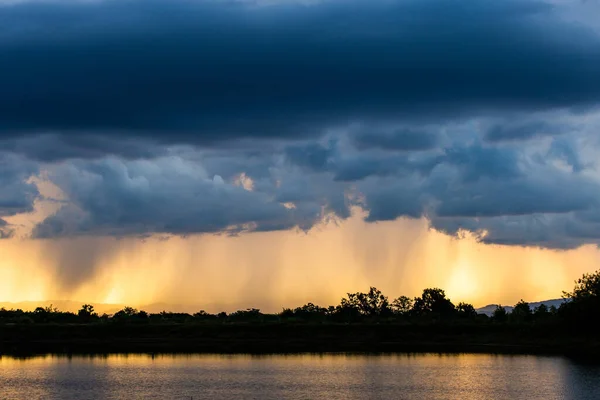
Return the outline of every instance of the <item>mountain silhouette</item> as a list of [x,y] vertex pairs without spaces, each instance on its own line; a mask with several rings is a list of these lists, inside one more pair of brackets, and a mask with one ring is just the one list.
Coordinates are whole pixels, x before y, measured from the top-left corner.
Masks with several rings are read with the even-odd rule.
[[[552,306],[559,307],[566,300],[561,298],[562,299],[555,299],[545,300],[537,302],[530,302],[529,305],[532,311],[537,307],[542,304],[546,305],[549,309]],[[490,304],[483,307],[477,308],[476,312],[480,314],[484,314],[491,317],[498,304]],[[508,313],[512,312],[513,308],[512,306],[503,306]]]

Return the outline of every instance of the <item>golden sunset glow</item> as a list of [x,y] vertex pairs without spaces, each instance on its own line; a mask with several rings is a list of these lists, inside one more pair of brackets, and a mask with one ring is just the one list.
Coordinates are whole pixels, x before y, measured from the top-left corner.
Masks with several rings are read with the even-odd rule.
[[277,311],[284,307],[297,306],[310,301],[323,305],[336,304],[346,292],[361,291],[375,285],[391,298],[402,295],[417,296],[424,287],[442,287],[454,302],[465,301],[481,306],[491,303],[513,304],[521,298],[534,301],[560,297],[562,290],[570,289],[575,278],[597,268],[600,253],[593,245],[570,251],[486,245],[469,236],[459,239],[428,229],[426,221],[401,219],[391,222],[365,223],[356,210],[356,215],[344,222],[323,224],[306,233],[298,232],[253,233],[232,237],[221,235],[206,235],[187,238],[151,239],[78,238],[47,241],[10,239],[0,242],[0,300],[10,302],[56,300],[122,304],[141,306],[154,303],[200,307],[209,311],[232,310],[254,306],[265,311]]

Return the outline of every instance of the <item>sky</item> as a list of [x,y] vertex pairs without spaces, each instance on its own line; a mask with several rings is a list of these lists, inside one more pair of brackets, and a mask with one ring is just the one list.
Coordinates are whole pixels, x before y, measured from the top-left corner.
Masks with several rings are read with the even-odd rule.
[[270,311],[311,302],[334,305],[346,292],[378,287],[391,297],[416,296],[424,287],[443,287],[452,299],[480,305],[558,298],[582,273],[598,269],[600,233],[600,18],[600,2],[593,0],[417,0],[273,0],[0,0],[0,301],[41,301],[56,299],[140,305],[160,302],[228,309],[255,307]]

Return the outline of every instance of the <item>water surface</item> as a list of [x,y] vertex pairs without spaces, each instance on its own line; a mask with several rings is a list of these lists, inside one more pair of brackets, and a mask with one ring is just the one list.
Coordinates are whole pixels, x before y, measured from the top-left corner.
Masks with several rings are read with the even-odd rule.
[[22,359],[0,357],[0,399],[189,399],[377,399],[532,399],[600,399],[600,367],[580,364],[560,357],[518,356],[471,354],[449,355],[428,354],[410,355],[329,355],[277,355],[261,356],[239,355],[124,355],[63,357],[51,356]]

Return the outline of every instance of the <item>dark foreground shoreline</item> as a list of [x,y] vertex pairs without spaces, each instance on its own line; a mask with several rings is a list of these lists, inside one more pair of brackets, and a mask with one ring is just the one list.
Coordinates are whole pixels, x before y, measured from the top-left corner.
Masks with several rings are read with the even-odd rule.
[[483,325],[479,326],[431,325],[420,325],[302,324],[262,324],[134,325],[58,324],[12,325],[0,325],[0,355],[24,356],[42,354],[166,353],[244,353],[248,354],[357,352],[366,353],[478,353],[557,355],[594,360],[600,360],[600,340],[591,336],[582,336],[552,327],[537,326]]

